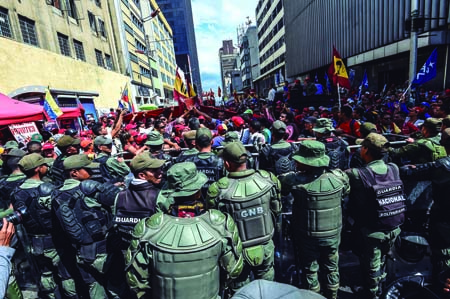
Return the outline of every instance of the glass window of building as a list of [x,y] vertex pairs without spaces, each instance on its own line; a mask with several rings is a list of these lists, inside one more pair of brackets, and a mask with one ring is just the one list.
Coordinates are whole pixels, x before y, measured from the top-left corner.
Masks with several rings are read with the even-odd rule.
[[19,15],[19,22],[22,35],[23,42],[36,46],[38,46],[38,42],[35,27],[35,23],[34,21],[27,18]]
[[60,49],[61,53],[62,54],[66,56],[71,56],[71,54],[69,42],[68,36],[65,35],[60,33],[57,33],[57,36]]
[[83,44],[79,41],[74,39],[73,41],[75,52],[76,58],[83,61],[86,61]]
[[5,8],[0,7],[0,36],[12,38],[12,35],[9,18],[8,14],[8,10],[4,9]]
[[95,54],[98,67],[99,66],[103,67],[105,66],[104,64],[102,52],[96,49],[95,50]]
[[157,78],[158,78],[158,73],[156,69],[152,68],[151,67],[151,71],[152,77]]
[[98,20],[99,33],[102,34],[100,35],[106,38],[107,37],[106,35],[105,24],[103,20],[99,19]]
[[95,4],[99,7],[101,8],[101,0],[95,0]]
[[53,6],[58,9],[61,9],[61,5],[60,0],[48,0],[45,2],[49,5]]
[[92,13],[88,11],[88,16],[90,27],[92,31],[97,32],[97,27],[95,19],[95,15]]
[[67,14],[71,17],[75,19],[77,19],[77,14],[76,9],[75,0],[65,0],[65,3]]
[[105,53],[105,57],[106,67],[108,70],[113,70],[113,65],[112,61],[111,56]]

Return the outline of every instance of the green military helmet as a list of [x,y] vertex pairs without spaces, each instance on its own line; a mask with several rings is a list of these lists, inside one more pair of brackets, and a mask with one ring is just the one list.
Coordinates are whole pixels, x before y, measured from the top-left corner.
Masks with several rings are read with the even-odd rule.
[[167,172],[167,190],[171,192],[171,196],[176,197],[183,197],[190,196],[198,192],[202,187],[208,180],[207,176],[203,173],[198,171],[196,165],[191,162],[184,162],[173,165]]
[[26,171],[34,169],[42,165],[47,165],[45,158],[41,155],[37,153],[33,153],[23,157],[18,163],[22,170]]
[[159,132],[157,131],[152,131],[148,136],[147,140],[145,143],[145,145],[154,146],[162,145],[164,142],[163,138]]
[[108,138],[104,136],[100,135],[101,136],[97,136],[94,140],[94,145],[98,146],[105,145],[111,145],[112,143],[112,139]]
[[133,158],[130,164],[130,167],[133,173],[136,173],[146,169],[157,169],[162,167],[166,161],[164,160],[157,159],[153,158],[147,153],[141,153]]
[[365,147],[370,148],[378,152],[382,153],[387,151],[387,147],[388,141],[384,136],[377,133],[370,133],[370,134],[366,136],[366,138],[362,141],[361,145]]
[[361,136],[365,137],[371,133],[375,133],[377,132],[377,128],[376,125],[370,122],[365,122],[360,126],[360,130]]
[[22,157],[26,155],[26,152],[20,149],[16,148],[12,148],[7,154],[3,154],[3,156],[18,157]]
[[313,140],[304,140],[300,145],[299,151],[291,158],[299,163],[314,167],[325,167],[329,165],[330,158],[326,154],[325,149],[325,145],[321,142]]
[[14,148],[18,149],[18,143],[15,141],[13,140],[11,140],[7,142],[6,143],[4,147],[5,150],[14,149]]
[[219,157],[224,157],[222,158],[226,161],[233,162],[238,164],[242,164],[246,162],[247,160],[248,154],[245,148],[242,143],[238,141],[239,142],[232,142],[226,145],[225,146],[223,150],[219,152]]
[[273,122],[272,127],[273,130],[280,133],[284,133],[285,132],[287,127],[285,123],[279,120],[275,120],[277,121]]
[[195,139],[198,140],[208,139],[211,140],[212,138],[212,134],[210,130],[211,129],[205,128],[200,128],[196,131],[196,135]]
[[316,124],[314,128],[313,127],[313,131],[318,133],[325,134],[329,133],[335,130],[333,128],[331,119],[327,118],[319,118],[316,122]]
[[67,170],[85,168],[98,168],[100,164],[95,162],[93,162],[89,159],[87,155],[83,154],[78,154],[80,155],[74,155],[66,158],[63,163],[64,169]]
[[43,142],[43,136],[40,134],[38,133],[36,133],[31,136],[31,140],[29,141],[35,141],[41,143]]
[[237,133],[237,132],[232,131],[225,134],[224,139],[221,143],[221,145],[225,146],[227,144],[231,142],[234,142],[239,141],[239,137]]
[[73,146],[80,145],[81,140],[76,138],[74,138],[68,135],[65,135],[60,138],[59,139],[57,143],[58,148],[65,148],[69,146]]

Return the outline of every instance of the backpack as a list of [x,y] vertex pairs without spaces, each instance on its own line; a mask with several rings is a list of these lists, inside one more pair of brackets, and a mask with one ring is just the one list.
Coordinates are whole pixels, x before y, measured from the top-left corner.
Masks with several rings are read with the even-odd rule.
[[335,169],[340,168],[338,169],[344,170],[348,168],[349,161],[348,157],[348,153],[345,146],[338,141],[331,143],[325,143],[326,154],[328,155],[330,159],[329,166],[330,169]]
[[367,208],[369,212],[367,219],[367,224],[372,228],[382,230],[391,230],[401,225],[404,221],[406,208],[403,183],[400,178],[399,171],[396,165],[392,163],[387,164],[388,169],[387,173],[384,175],[375,174],[369,167],[365,167],[357,169],[360,177],[366,189],[370,191],[363,196],[367,197]]

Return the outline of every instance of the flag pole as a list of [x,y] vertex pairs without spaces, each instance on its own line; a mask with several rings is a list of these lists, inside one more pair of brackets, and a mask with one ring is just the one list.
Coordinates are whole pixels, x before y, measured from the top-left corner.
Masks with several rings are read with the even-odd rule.
[[339,83],[338,81],[337,86],[338,97],[339,111],[341,111],[341,100],[339,87]]

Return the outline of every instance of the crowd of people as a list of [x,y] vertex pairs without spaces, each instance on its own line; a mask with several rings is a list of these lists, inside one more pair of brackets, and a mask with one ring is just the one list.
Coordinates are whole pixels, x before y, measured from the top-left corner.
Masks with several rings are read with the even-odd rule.
[[[450,227],[446,213],[449,207],[445,186],[450,180],[450,90],[441,93],[420,91],[414,101],[393,86],[382,95],[369,92],[344,98],[339,105],[328,107],[306,107],[300,110],[287,91],[282,100],[262,99],[252,93],[226,107],[206,111],[197,105],[174,117],[173,107],[155,118],[118,109],[100,117],[99,123],[89,119],[81,132],[71,128],[43,131],[32,136],[25,145],[6,139],[1,147],[0,207],[3,225],[0,235],[0,247],[9,245],[24,250],[39,289],[39,298],[225,298],[247,298],[247,287],[263,288],[261,283],[249,284],[251,279],[273,281],[278,277],[274,267],[275,253],[281,245],[275,236],[286,233],[280,220],[283,213],[292,212],[290,235],[293,243],[297,268],[301,274],[300,287],[329,298],[337,298],[340,285],[339,250],[344,221],[352,224],[354,251],[359,257],[363,282],[361,298],[378,298],[383,290],[386,256],[401,232],[408,211],[407,192],[403,180],[431,180],[433,192],[429,231],[434,279],[443,295],[447,294],[450,281]],[[298,292],[295,298],[323,298],[321,296],[280,285],[273,292]],[[6,285],[10,271],[6,266],[0,281]],[[19,233],[9,242],[15,225]],[[7,292],[19,289],[11,283]],[[0,286],[0,297],[6,289]]]

